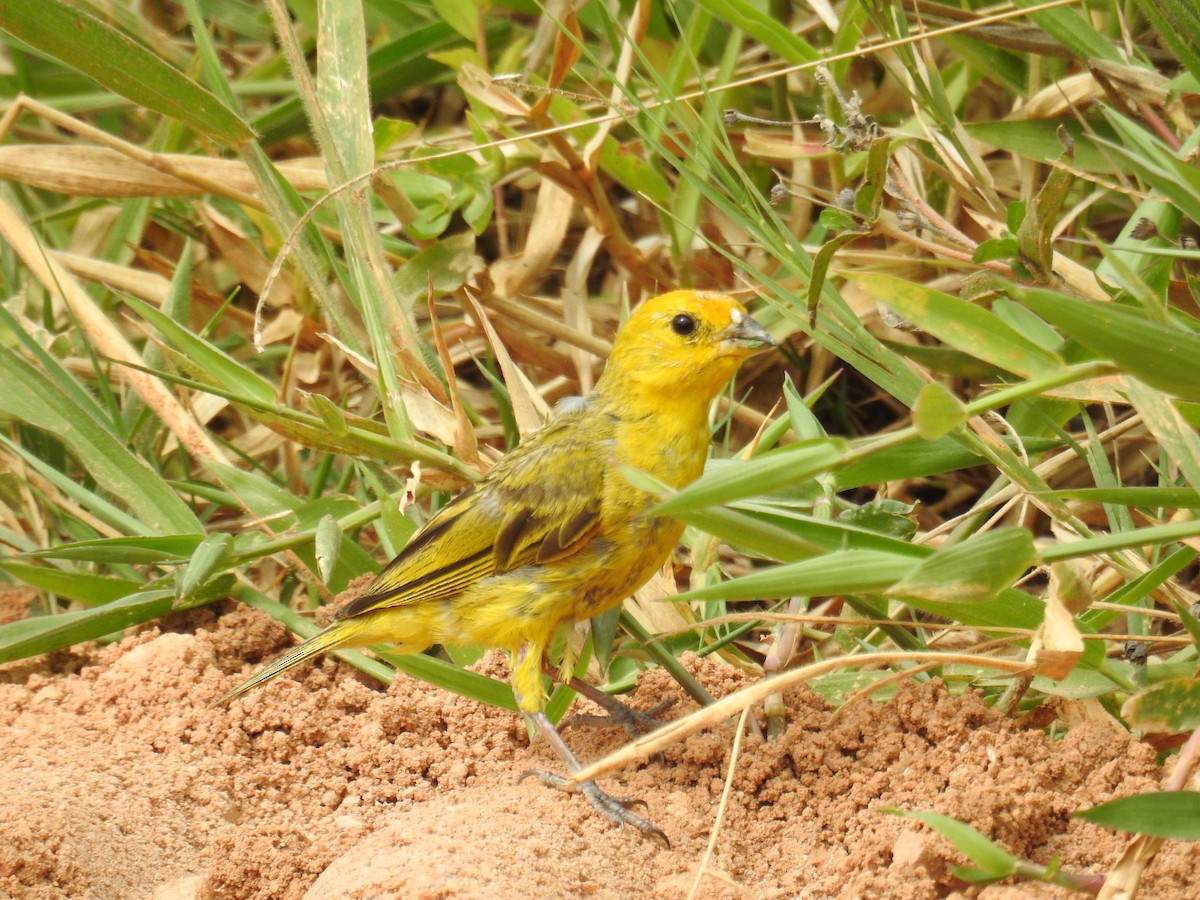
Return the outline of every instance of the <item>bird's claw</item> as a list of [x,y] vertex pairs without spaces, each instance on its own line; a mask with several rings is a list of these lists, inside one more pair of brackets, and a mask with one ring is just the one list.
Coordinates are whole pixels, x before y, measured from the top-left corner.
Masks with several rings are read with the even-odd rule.
[[634,738],[640,737],[666,724],[657,716],[674,706],[676,698],[669,698],[644,711],[629,706],[611,697],[610,701],[601,704],[606,710],[606,715],[574,714],[560,723],[560,729],[575,727],[621,727]]
[[631,811],[630,807],[637,806],[648,808],[648,804],[639,798],[611,796],[599,788],[593,780],[567,787],[565,777],[543,770],[531,769],[523,772],[519,780],[534,777],[545,786],[565,791],[582,793],[600,814],[623,829],[627,825],[636,829],[643,837],[654,841],[665,849],[670,849],[670,842],[665,833],[647,819]]

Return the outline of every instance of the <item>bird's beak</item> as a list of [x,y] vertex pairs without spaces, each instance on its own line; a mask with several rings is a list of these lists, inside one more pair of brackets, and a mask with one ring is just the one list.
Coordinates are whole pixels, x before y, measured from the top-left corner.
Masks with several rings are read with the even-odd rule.
[[747,352],[752,353],[776,346],[776,342],[766,330],[749,315],[735,310],[731,324],[718,335],[722,342],[731,344],[741,352]]

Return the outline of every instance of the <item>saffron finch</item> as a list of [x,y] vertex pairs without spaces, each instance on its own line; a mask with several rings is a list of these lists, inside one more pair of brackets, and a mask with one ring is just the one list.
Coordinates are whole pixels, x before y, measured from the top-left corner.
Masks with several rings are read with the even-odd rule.
[[[726,296],[685,290],[665,294],[641,304],[619,331],[607,366],[588,400],[562,413],[495,464],[478,482],[440,509],[361,595],[339,609],[331,625],[271,663],[217,701],[224,703],[307,659],[336,648],[391,643],[401,652],[419,652],[434,644],[502,647],[511,654],[511,683],[521,713],[548,741],[568,771],[578,771],[580,763],[544,713],[546,698],[541,676],[546,647],[558,628],[599,614],[622,602],[664,565],[685,527],[674,519],[644,516],[655,499],[623,477],[622,467],[633,467],[679,489],[702,474],[710,443],[709,407],[745,359],[775,343],[740,303]],[[609,796],[591,781],[578,788],[604,817],[669,846],[665,835],[649,821],[628,810],[633,801]],[[560,785],[560,777],[536,771],[545,784]]]

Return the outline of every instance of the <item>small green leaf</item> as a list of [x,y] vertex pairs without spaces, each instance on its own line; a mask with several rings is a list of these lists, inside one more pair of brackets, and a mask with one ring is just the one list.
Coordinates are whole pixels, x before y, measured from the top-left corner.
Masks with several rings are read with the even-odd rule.
[[818,224],[829,232],[835,234],[849,231],[848,239],[854,239],[864,236],[859,233],[861,224],[850,212],[834,207],[828,207],[822,210],[818,218]]
[[[856,230],[843,230],[826,240],[814,258],[807,293],[807,305],[810,327],[815,325],[820,299],[826,280],[826,275],[836,253],[842,247],[865,236]],[[821,215],[824,219],[828,213],[831,220],[834,215],[846,215],[840,211],[827,210]]]
[[[1006,211],[1006,218],[1007,230],[1015,235],[1019,229],[1021,224],[1024,220],[1026,214],[1027,204],[1025,200],[1015,201],[1009,204]],[[1013,239],[1012,248],[1013,252],[1009,256],[1016,256],[1016,246],[1015,239]],[[983,243],[992,243],[992,241],[987,241]]]
[[908,811],[893,807],[884,807],[879,811],[918,820],[933,828],[982,869],[988,879],[1000,879],[1011,875],[1016,869],[1020,861],[973,828],[948,816],[930,811]]
[[1038,191],[1017,231],[1017,241],[1021,260],[1034,269],[1040,283],[1048,283],[1053,277],[1053,232],[1060,219],[1061,209],[1074,178],[1069,169],[1074,157],[1074,143],[1062,129],[1059,135],[1065,146],[1059,161],[1063,164],[1054,167]]
[[207,535],[199,545],[189,561],[176,576],[176,603],[180,604],[191,600],[196,591],[210,580],[229,558],[233,542],[233,536],[223,533],[215,533]]
[[910,540],[918,528],[913,504],[885,498],[876,498],[864,504],[847,510],[838,517],[838,523],[845,526],[851,526],[902,540]]
[[863,180],[855,193],[855,210],[867,222],[873,224],[877,220],[889,177],[887,170],[890,160],[891,138],[885,134],[872,141],[867,154],[867,161]]
[[598,160],[600,168],[633,193],[642,195],[653,204],[666,207],[671,201],[671,187],[659,172],[642,155],[627,148],[614,139],[610,137],[603,142]]
[[919,436],[928,441],[934,441],[949,434],[963,424],[967,418],[965,406],[944,386],[937,382],[931,382],[921,389],[912,408],[912,420]]
[[319,574],[324,581],[328,582],[337,564],[342,538],[342,532],[333,516],[326,514],[320,520],[317,527],[315,537],[315,553]]
[[324,425],[330,433],[343,438],[349,435],[350,431],[347,421],[345,412],[338,407],[325,395],[318,393],[309,393],[306,398],[310,406],[316,411]]
[[983,242],[979,244],[972,255],[972,262],[981,263],[996,260],[1016,258],[1018,251],[1017,243],[1015,238],[995,238]]
[[1179,840],[1200,840],[1200,792],[1188,791],[1152,792],[1119,799],[1073,814],[1077,818],[1121,831]]

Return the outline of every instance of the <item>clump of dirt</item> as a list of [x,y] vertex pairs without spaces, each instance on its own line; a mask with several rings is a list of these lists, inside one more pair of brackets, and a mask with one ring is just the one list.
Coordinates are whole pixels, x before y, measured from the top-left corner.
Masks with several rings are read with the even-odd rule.
[[[694,736],[604,784],[613,793],[638,797],[674,845],[666,851],[607,824],[580,799],[517,778],[526,768],[558,768],[549,748],[529,741],[519,718],[401,677],[385,692],[331,659],[303,668],[222,709],[209,705],[258,662],[288,644],[286,631],[256,611],[195,611],[107,646],[86,645],[41,661],[0,667],[0,898],[295,898],[528,896],[677,898],[688,895],[707,844],[728,768],[735,723]],[[968,822],[1020,856],[1078,871],[1104,871],[1118,859],[1124,838],[1070,817],[1072,812],[1121,795],[1156,789],[1163,777],[1153,751],[1100,723],[1082,724],[1057,741],[1004,719],[972,695],[955,697],[937,681],[903,687],[889,704],[853,703],[835,716],[816,695],[804,690],[789,693],[790,726],[782,739],[763,745],[747,737],[735,770],[730,803],[697,897],[938,898],[963,890],[949,866],[967,864],[943,839],[917,822],[882,812],[883,806],[935,810]],[[1193,869],[1185,844],[1168,844],[1143,881],[1145,897],[1193,896]],[[619,732],[573,729],[566,736],[581,757],[588,760],[620,746]],[[736,689],[742,677],[710,659],[686,662],[717,696]],[[644,675],[634,700],[642,708],[681,693],[663,672]],[[968,889],[980,896],[1070,896],[1062,889],[1027,885]],[[502,657],[492,653],[479,668],[502,675]]]

